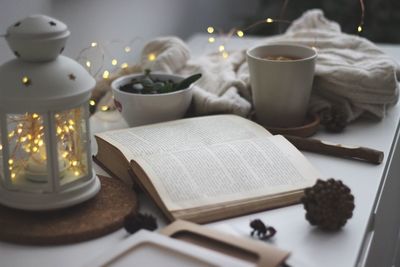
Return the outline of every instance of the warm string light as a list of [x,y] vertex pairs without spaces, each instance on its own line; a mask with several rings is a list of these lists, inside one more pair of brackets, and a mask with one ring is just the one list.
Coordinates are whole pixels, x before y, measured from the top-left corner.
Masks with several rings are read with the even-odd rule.
[[[132,52],[132,47],[134,44],[136,42],[142,39],[139,37],[135,37],[126,44],[125,45],[123,41],[116,39],[111,41],[106,44],[105,47],[107,47],[113,44],[122,44],[123,48],[123,52],[126,54],[128,54]],[[111,63],[112,66],[117,67],[113,70],[117,70],[118,68],[118,59],[116,58],[112,58],[110,63]],[[124,62],[125,63],[120,64],[120,68],[123,69],[128,67],[129,66],[128,63]],[[109,78],[109,74],[105,76],[103,71],[103,77],[104,79],[108,79]],[[107,51],[107,49],[104,50]]]
[[[86,47],[80,51],[76,59],[79,62],[87,68],[89,72],[90,73],[95,77],[98,75],[101,70],[102,69],[105,58],[105,54],[103,46],[101,45],[97,42],[94,41],[90,43],[88,47]],[[93,69],[93,65],[91,60],[86,56],[87,53],[93,49],[95,49],[99,51],[100,55],[100,60],[101,62],[99,67],[95,70]]]
[[108,111],[109,109],[109,107],[105,105],[103,106],[101,106],[100,110],[103,111]]
[[277,19],[268,17],[268,18],[261,20],[255,22],[241,30],[243,32],[245,32],[255,27],[263,24],[267,24],[280,23],[291,24],[292,22],[293,21],[282,19]]
[[80,138],[80,134],[82,131],[80,122],[82,115],[82,110],[78,108],[67,112],[59,113],[55,115],[56,129],[56,136],[61,147],[59,147],[59,152],[66,163],[66,168],[70,170],[76,176],[86,172],[86,167],[83,162],[82,155],[82,147]]
[[[219,45],[218,50],[222,57],[226,59],[229,56],[225,49],[225,45],[234,34],[240,38],[244,37],[245,32],[253,28],[262,24],[269,24],[278,23],[281,25],[282,23],[291,24],[293,21],[283,19],[284,14],[287,8],[289,0],[284,0],[281,9],[280,14],[278,19],[271,18],[269,17],[265,19],[257,21],[246,27],[242,29],[232,28],[226,36],[223,44]],[[359,0],[360,4],[361,13],[361,17],[360,22],[357,28],[357,32],[360,33],[363,31],[365,12],[365,5],[364,0]],[[214,34],[216,29],[212,26],[207,26],[207,34]],[[216,42],[216,37],[211,35],[208,39],[208,43],[212,44]],[[224,36],[223,32],[219,30],[219,37]],[[316,46],[311,47],[316,50]]]
[[[288,20],[280,19],[267,18],[262,20],[257,21],[250,25],[242,29],[234,28],[233,28],[226,34],[225,35],[223,31],[219,30],[218,31],[218,39],[222,39],[222,43],[218,47],[218,51],[223,59],[227,59],[229,56],[229,54],[226,50],[226,45],[233,36],[235,35],[240,38],[242,38],[245,36],[245,32],[253,28],[262,24],[282,23],[286,23],[290,24],[292,22]],[[216,43],[217,39],[214,34],[216,30],[214,26],[210,26],[208,27],[207,28],[207,33],[211,35],[213,35],[208,38],[208,43],[213,44],[211,43]]]
[[[100,73],[103,69],[106,57],[110,54],[107,47],[113,44],[118,43],[124,43],[119,40],[113,40],[105,44],[101,44],[97,41],[93,41],[86,47],[80,51],[76,60],[85,66],[91,74],[95,77],[99,76]],[[95,71],[94,69],[94,61],[91,61],[87,55],[91,50],[92,52],[95,48],[100,55],[101,60],[99,65]],[[123,49],[124,53],[132,53],[132,45],[141,38],[134,38],[127,44],[125,44]],[[108,70],[103,70],[102,76],[104,79],[108,79],[110,74]],[[112,66],[118,66],[118,58],[112,58],[110,62]],[[126,62],[120,65],[126,68],[128,66]],[[108,72],[109,74],[104,75],[104,72]]]
[[361,14],[360,22],[357,28],[357,32],[360,33],[363,31],[364,20],[365,12],[365,5],[364,0],[359,0],[360,4]]
[[[91,74],[95,77],[101,76],[100,77],[105,80],[110,79],[112,72],[115,72],[119,69],[125,69],[129,67],[129,64],[126,62],[119,63],[118,58],[110,56],[110,53],[108,47],[115,44],[118,44],[122,46],[122,51],[125,55],[133,52],[132,46],[136,45],[136,42],[141,41],[141,37],[135,37],[127,43],[116,39],[102,44],[96,41],[90,42],[88,46],[81,50],[76,60],[86,67]],[[88,53],[93,53],[93,51],[98,53],[100,56],[100,61],[99,66],[94,66],[97,65],[95,60],[91,60]],[[104,69],[106,58],[111,58],[110,62],[112,67],[111,69]],[[92,107],[95,107],[97,104],[95,99],[91,99],[88,104]],[[110,106],[103,106],[98,109],[101,111],[106,111],[110,110]],[[156,58],[156,54],[152,55],[149,55],[149,60],[153,62]]]
[[149,55],[148,53],[148,60],[151,61],[155,61],[157,57],[158,56],[154,53],[150,53]]
[[[285,23],[290,24],[291,21],[283,19],[284,14],[287,8],[289,0],[284,0],[280,13],[279,18],[268,18],[254,22],[254,23],[242,29],[232,28],[225,36],[222,31],[218,31],[218,40],[222,35],[223,42],[218,47],[218,51],[223,59],[227,59],[229,57],[229,53],[226,50],[226,45],[230,38],[234,35],[242,39],[245,35],[245,32],[249,30],[254,27],[258,26],[262,24]],[[95,48],[100,49],[102,61],[100,70],[103,66],[104,60],[106,52],[105,48],[97,42],[93,41],[88,48],[83,49],[79,55],[77,61],[82,58],[86,59],[85,63],[86,67],[92,72],[92,62],[86,58],[82,57],[82,54],[88,50]],[[359,0],[361,9],[361,16],[360,23],[357,28],[357,32],[359,33],[363,31],[364,20],[365,12],[365,5],[364,0]],[[213,35],[208,38],[208,43],[212,44],[217,42],[217,37],[215,36],[216,30],[214,26],[208,26],[206,30],[208,34]],[[130,41],[128,45],[124,46],[123,50],[126,54],[132,52],[132,44],[141,38],[137,37]],[[110,75],[110,70],[104,70],[101,76],[104,79],[109,79]],[[149,61],[154,61],[157,59],[157,55],[155,53],[151,53],[147,56]],[[111,66],[118,66],[118,60],[114,57],[111,61]],[[125,62],[119,65],[121,69],[126,69],[129,65]],[[111,109],[107,106],[103,106],[99,109],[102,111],[106,111]],[[88,103],[92,106],[95,106],[96,104],[95,100],[92,100]],[[28,85],[30,81],[28,80],[23,81],[24,85]],[[109,43],[119,43],[119,40],[114,40]],[[315,44],[311,47],[316,50]],[[98,72],[97,70],[94,76],[97,76]]]
[[104,70],[103,75],[102,73],[102,78],[105,79],[109,79],[110,73],[108,70]]
[[24,76],[21,80],[24,85],[27,86],[31,85],[31,80],[28,78],[30,77]]
[[[236,30],[237,29],[232,29],[227,33],[229,34],[224,34],[223,31],[219,30],[218,29],[219,37],[222,41],[222,43],[218,45],[218,51],[221,56],[223,59],[227,59],[229,57],[229,53],[226,50],[226,45],[225,47],[226,42],[230,39],[235,32]],[[210,35],[211,34],[215,33],[216,29],[212,26],[208,26],[210,27],[207,27],[207,31]],[[217,38],[213,36],[208,37],[208,43],[210,43],[211,44],[216,42],[217,40]],[[243,38],[244,33],[241,31],[237,31],[240,33],[236,33],[239,37],[240,34]]]
[[16,116],[9,118],[10,123],[17,125],[14,129],[8,132],[8,137],[10,144],[14,142],[14,146],[10,153],[10,157],[8,160],[8,169],[10,170],[10,174],[11,178],[15,179],[22,169],[24,169],[27,163],[23,159],[18,157],[20,154],[19,150],[22,150],[29,154],[29,158],[36,162],[40,162],[43,161],[43,153],[41,148],[44,144],[43,140],[44,134],[44,130],[42,118],[36,113],[30,114],[26,113],[21,116]]
[[30,79],[26,76],[25,75],[22,79],[22,81],[24,84],[28,82],[29,80]]
[[[243,29],[234,28],[229,31],[225,38],[221,38],[224,40],[223,43],[218,46],[218,51],[223,59],[227,59],[229,57],[229,53],[226,50],[226,44],[233,35],[235,35],[240,38],[245,37],[245,32],[254,27],[258,26],[262,24],[285,23],[291,24],[291,21],[282,19],[284,13],[288,4],[288,0],[285,0],[283,4],[281,10],[279,19],[267,18],[256,22],[248,26]],[[359,33],[363,30],[363,24],[364,20],[365,8],[364,1],[360,0],[361,12],[361,18],[360,25],[356,28]],[[97,42],[91,42],[90,48],[100,48],[102,51],[102,62],[104,62],[105,52]],[[124,47],[124,52],[129,54],[132,50],[130,45],[138,39],[133,39],[129,44]],[[110,75],[110,70],[104,70],[102,74],[102,79],[109,79]],[[147,56],[149,61],[154,61],[157,59],[157,55],[155,53],[151,53]],[[207,26],[207,34],[214,34],[216,31],[213,26]],[[208,39],[208,43],[212,44],[217,42],[217,38],[214,36],[210,36]],[[111,61],[111,66],[117,66],[118,61],[115,57]],[[90,60],[86,60],[86,64],[87,68],[91,69],[92,65]],[[111,109],[107,106],[103,106],[99,109],[102,111],[107,111]],[[121,69],[126,69],[129,65],[126,63],[122,63],[120,66]],[[90,106],[95,106],[96,104],[95,100],[92,100],[89,102]],[[220,31],[219,37],[225,35]],[[317,49],[313,44],[312,48],[316,50]],[[114,40],[111,43],[119,42]],[[84,52],[85,48],[81,53]],[[28,81],[24,82],[24,84]]]

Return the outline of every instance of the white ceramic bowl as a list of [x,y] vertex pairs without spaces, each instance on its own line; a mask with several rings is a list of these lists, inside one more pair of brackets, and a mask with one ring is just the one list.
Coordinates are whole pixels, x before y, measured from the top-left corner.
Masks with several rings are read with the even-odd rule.
[[[115,105],[120,112],[127,123],[131,127],[148,124],[172,120],[182,118],[190,105],[192,98],[192,85],[185,89],[169,93],[157,94],[138,94],[121,91],[119,88],[124,85],[131,82],[132,79],[141,77],[144,74],[132,74],[120,77],[113,81],[111,85],[113,92]],[[159,73],[150,73],[151,77],[161,80],[171,80],[174,82],[179,82],[185,78],[181,76]]]

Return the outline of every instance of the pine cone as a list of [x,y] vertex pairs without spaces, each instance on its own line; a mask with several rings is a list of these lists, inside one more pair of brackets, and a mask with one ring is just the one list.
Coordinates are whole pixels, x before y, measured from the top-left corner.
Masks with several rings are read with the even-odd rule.
[[342,109],[337,106],[334,106],[330,109],[326,109],[322,110],[320,114],[321,120],[321,124],[325,125],[327,131],[333,132],[337,133],[342,132],[347,125],[347,121],[348,117],[346,112]]
[[305,189],[305,194],[301,200],[306,211],[306,218],[310,223],[311,225],[315,225],[324,230],[331,230],[329,231],[337,230],[344,226],[348,219],[352,218],[352,212],[355,208],[354,201],[354,197],[351,193],[351,190],[339,180],[335,180],[332,178],[326,181],[318,180],[316,184],[312,187]]
[[332,121],[332,113],[330,108],[326,108],[322,110],[319,115],[320,115],[320,122],[322,125],[326,125]]
[[156,229],[158,227],[156,219],[154,216],[148,214],[144,214],[138,213],[139,214],[131,213],[124,218],[124,226],[125,230],[131,234],[132,234],[136,232],[141,229],[146,229],[152,231]]

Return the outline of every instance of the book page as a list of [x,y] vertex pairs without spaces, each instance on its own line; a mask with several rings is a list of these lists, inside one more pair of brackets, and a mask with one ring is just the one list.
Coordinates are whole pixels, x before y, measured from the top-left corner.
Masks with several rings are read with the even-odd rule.
[[201,149],[197,148],[190,148],[156,154],[144,155],[136,160],[151,180],[161,199],[170,211],[199,207],[207,205],[277,194],[302,189],[313,185],[318,177],[320,177],[318,173],[297,149],[281,136],[274,136],[265,138],[256,137],[251,139],[235,140],[229,142],[212,144]]
[[238,140],[244,140],[259,137],[266,137],[271,135],[268,131],[261,126],[253,122],[235,115],[214,115],[216,116],[199,117],[168,122],[107,132],[95,134],[111,144],[121,151],[128,160],[136,159],[137,157],[141,156],[180,150],[196,149],[210,145],[228,142]]

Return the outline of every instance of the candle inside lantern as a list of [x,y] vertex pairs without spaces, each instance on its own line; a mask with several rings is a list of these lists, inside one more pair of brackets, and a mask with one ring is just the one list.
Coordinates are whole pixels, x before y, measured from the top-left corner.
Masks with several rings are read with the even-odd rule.
[[[32,153],[29,158],[27,162],[27,166],[25,171],[26,179],[36,182],[47,182],[48,178],[48,174],[47,161],[46,152],[44,146],[40,146],[38,153]],[[60,178],[63,178],[67,165],[67,161],[60,156],[59,155],[58,159]]]

